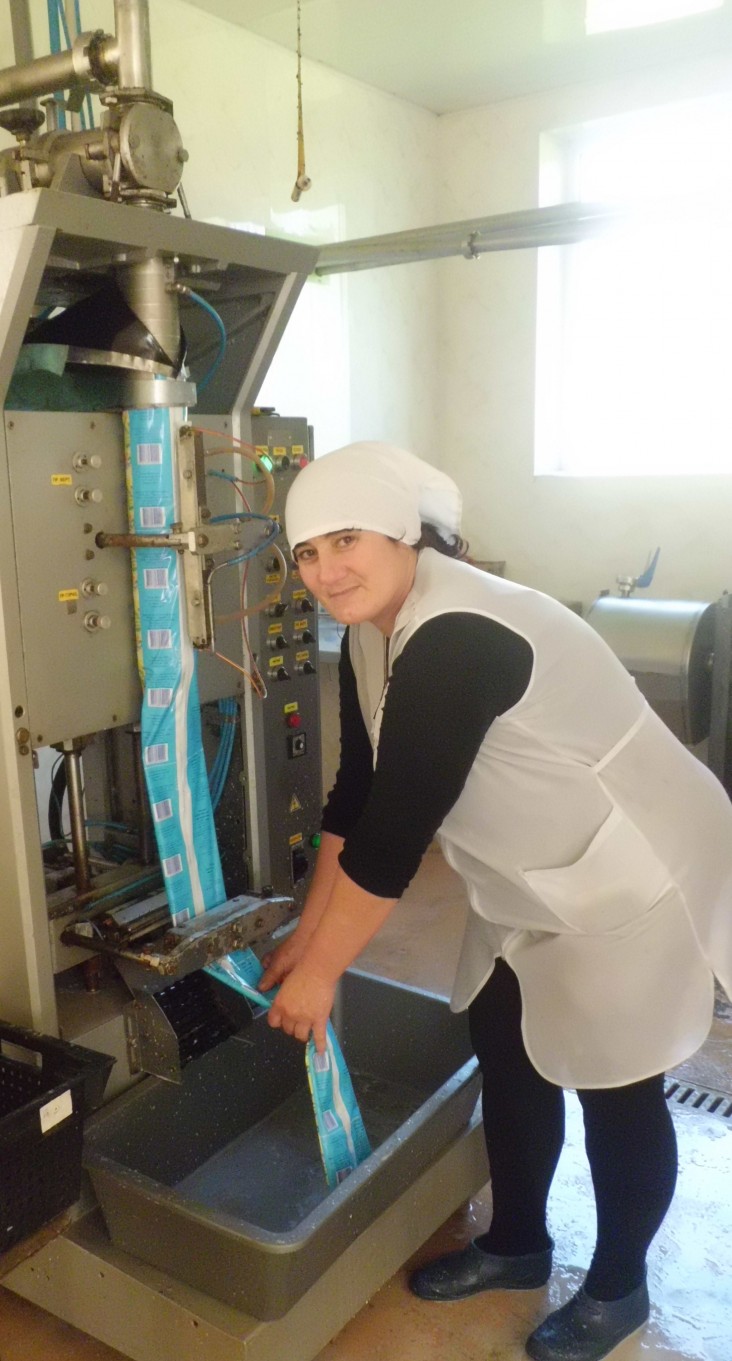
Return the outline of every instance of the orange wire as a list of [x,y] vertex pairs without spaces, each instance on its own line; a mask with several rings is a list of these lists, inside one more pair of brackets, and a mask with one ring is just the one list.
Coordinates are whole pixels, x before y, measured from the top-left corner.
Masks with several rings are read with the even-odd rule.
[[249,457],[259,468],[264,475],[267,486],[267,497],[263,511],[266,515],[274,502],[275,492],[274,480],[270,471],[263,462],[255,446],[250,443],[204,426],[195,425],[190,427],[194,432],[211,435],[220,440],[224,440],[238,447],[250,451]]

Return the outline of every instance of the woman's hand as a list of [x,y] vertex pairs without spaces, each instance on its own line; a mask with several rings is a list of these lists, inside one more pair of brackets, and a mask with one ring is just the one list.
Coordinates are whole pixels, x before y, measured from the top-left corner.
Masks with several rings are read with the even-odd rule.
[[258,985],[260,991],[267,991],[281,983],[289,975],[299,962],[306,947],[311,933],[303,930],[298,926],[272,953],[264,957],[263,962],[265,970]]
[[268,1023],[274,1028],[281,1028],[288,1034],[305,1043],[312,1033],[318,1053],[324,1053],[326,1046],[326,1026],[333,1004],[336,985],[303,968],[293,968],[285,979],[267,1015]]

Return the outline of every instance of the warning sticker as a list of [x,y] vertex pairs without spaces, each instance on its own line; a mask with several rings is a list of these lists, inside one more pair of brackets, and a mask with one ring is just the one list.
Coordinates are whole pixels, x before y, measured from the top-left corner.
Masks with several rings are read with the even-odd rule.
[[293,813],[302,809],[302,806],[296,794],[293,794],[289,806],[289,812]]
[[73,481],[71,475],[65,474],[57,474],[51,476],[51,484],[54,486],[71,486]]
[[76,589],[69,589],[58,592],[58,598],[59,602],[64,602],[79,600],[79,591]]

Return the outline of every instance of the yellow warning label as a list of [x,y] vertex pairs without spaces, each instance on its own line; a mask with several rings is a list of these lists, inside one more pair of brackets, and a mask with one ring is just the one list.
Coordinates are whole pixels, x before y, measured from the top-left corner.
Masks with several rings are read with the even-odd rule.
[[58,593],[58,598],[59,602],[65,602],[77,600],[79,599],[79,591],[75,589],[70,589],[66,590],[63,590]]
[[293,627],[295,631],[302,631],[307,629],[308,625],[308,620],[305,618],[293,621]]
[[296,794],[293,795],[290,801],[289,810],[290,813],[293,813],[302,809],[302,806]]
[[291,702],[283,706],[283,714],[290,714],[298,711],[299,705],[297,701]]
[[295,660],[298,662],[309,660],[309,653],[308,649],[303,651],[300,651],[295,654]]
[[270,669],[282,666],[284,662],[284,657],[281,655],[274,657],[270,658],[269,665]]
[[267,445],[256,445],[255,448],[256,453],[261,456],[268,454],[269,450]]
[[70,486],[74,483],[71,475],[65,474],[57,474],[51,476],[51,482],[53,486]]
[[281,457],[286,455],[287,451],[286,446],[277,446],[272,449],[273,455],[277,457]]
[[281,581],[282,574],[279,572],[266,574],[265,579],[266,584],[275,584]]
[[280,622],[270,623],[267,630],[270,635],[279,633],[281,628]]
[[297,833],[289,837],[289,845],[292,846],[302,843],[303,838],[302,833]]
[[307,591],[303,589],[296,590],[298,591],[293,591],[292,596],[293,600],[299,600],[305,598],[307,595]]
[[300,444],[292,444],[292,455],[302,455],[304,452],[304,446]]

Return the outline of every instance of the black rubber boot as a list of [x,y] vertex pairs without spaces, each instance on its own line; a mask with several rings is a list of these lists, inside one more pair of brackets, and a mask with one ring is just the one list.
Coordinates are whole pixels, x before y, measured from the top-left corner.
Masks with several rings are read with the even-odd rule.
[[533,1361],[602,1361],[626,1338],[640,1329],[648,1319],[650,1307],[646,1281],[622,1299],[607,1302],[595,1300],[588,1295],[583,1288],[564,1306],[548,1316],[530,1336],[526,1343],[526,1352]]
[[545,1284],[550,1275],[552,1262],[552,1248],[538,1253],[516,1256],[501,1256],[485,1252],[471,1242],[464,1250],[444,1256],[414,1272],[408,1282],[410,1290],[422,1299],[433,1301],[456,1301],[487,1290],[520,1290],[537,1288]]

